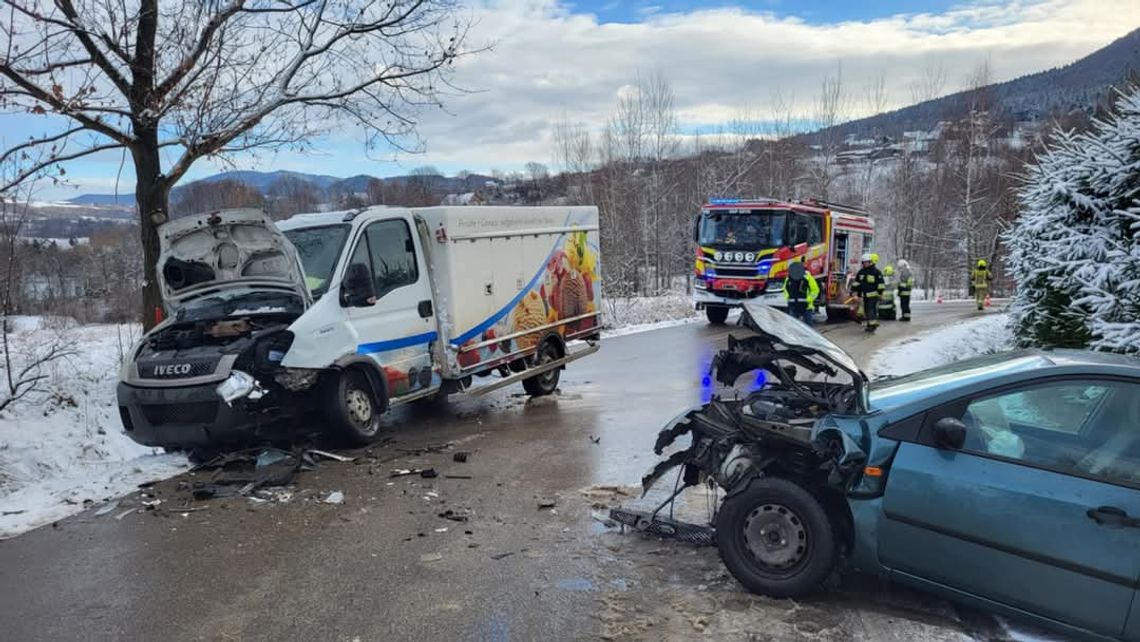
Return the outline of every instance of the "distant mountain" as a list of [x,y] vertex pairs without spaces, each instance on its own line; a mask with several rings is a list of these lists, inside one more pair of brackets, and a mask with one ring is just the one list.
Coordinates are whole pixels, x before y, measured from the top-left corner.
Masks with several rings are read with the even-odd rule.
[[135,195],[131,193],[129,194],[84,194],[68,200],[67,202],[79,205],[102,206],[110,206],[135,207]]
[[[1054,114],[1079,110],[1089,112],[1108,98],[1113,89],[1140,80],[1140,29],[1136,29],[1099,50],[1070,64],[989,86],[988,90],[999,115],[1017,122],[1035,122]],[[838,125],[833,129],[841,138],[851,135],[861,139],[877,135],[899,136],[903,131],[932,130],[939,121],[955,118],[964,112],[969,93],[964,91],[882,114]],[[805,136],[810,139],[817,138],[819,131]]]
[[274,183],[284,179],[296,179],[310,183],[323,190],[343,179],[334,176],[310,174],[285,170],[279,170],[270,172],[250,171],[234,171],[222,172],[199,180],[203,182],[215,182],[223,180],[235,180],[251,186],[264,193]]

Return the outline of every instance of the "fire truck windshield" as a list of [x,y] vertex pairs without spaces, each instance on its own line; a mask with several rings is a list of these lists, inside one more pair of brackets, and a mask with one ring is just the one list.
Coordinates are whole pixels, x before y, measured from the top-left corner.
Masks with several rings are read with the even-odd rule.
[[787,210],[749,210],[742,213],[734,213],[711,211],[702,213],[699,231],[699,243],[703,246],[717,248],[741,248],[756,249],[778,247],[784,244],[784,233]]

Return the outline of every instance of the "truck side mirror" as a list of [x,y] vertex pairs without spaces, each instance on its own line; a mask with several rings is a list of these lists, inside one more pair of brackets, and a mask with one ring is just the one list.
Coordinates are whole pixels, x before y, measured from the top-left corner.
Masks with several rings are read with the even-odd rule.
[[933,439],[935,446],[941,449],[959,450],[965,445],[967,427],[961,420],[951,417],[944,417],[936,422],[933,428]]
[[343,307],[367,307],[373,305],[376,301],[375,287],[368,266],[362,263],[351,263],[348,267],[341,288],[341,302]]

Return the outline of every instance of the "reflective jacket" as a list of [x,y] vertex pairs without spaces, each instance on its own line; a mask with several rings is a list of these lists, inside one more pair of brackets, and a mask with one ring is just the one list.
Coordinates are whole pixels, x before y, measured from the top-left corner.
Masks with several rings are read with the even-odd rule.
[[911,296],[911,293],[914,286],[914,277],[911,275],[901,275],[897,285],[897,294],[901,297],[907,297]]
[[794,280],[786,276],[783,287],[783,294],[787,302],[797,302],[806,301],[808,309],[814,309],[815,300],[817,299],[820,289],[817,282],[811,274],[805,271],[804,278],[800,280]]
[[986,288],[993,277],[992,274],[988,268],[979,267],[972,270],[971,282],[975,288]]
[[876,266],[872,265],[860,269],[855,276],[854,291],[867,298],[878,298],[885,289],[885,283],[883,275]]

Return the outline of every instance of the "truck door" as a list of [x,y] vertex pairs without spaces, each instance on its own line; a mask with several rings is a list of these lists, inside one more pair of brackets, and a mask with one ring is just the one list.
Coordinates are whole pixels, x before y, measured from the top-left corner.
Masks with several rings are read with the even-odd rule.
[[377,362],[384,371],[390,401],[438,387],[440,383],[439,373],[432,360],[432,344],[438,340],[427,267],[411,221],[404,218],[394,218],[366,223],[355,237],[350,262],[364,264],[372,275],[375,287],[376,303],[372,306],[347,308],[348,324],[357,337],[357,354],[367,356]]

